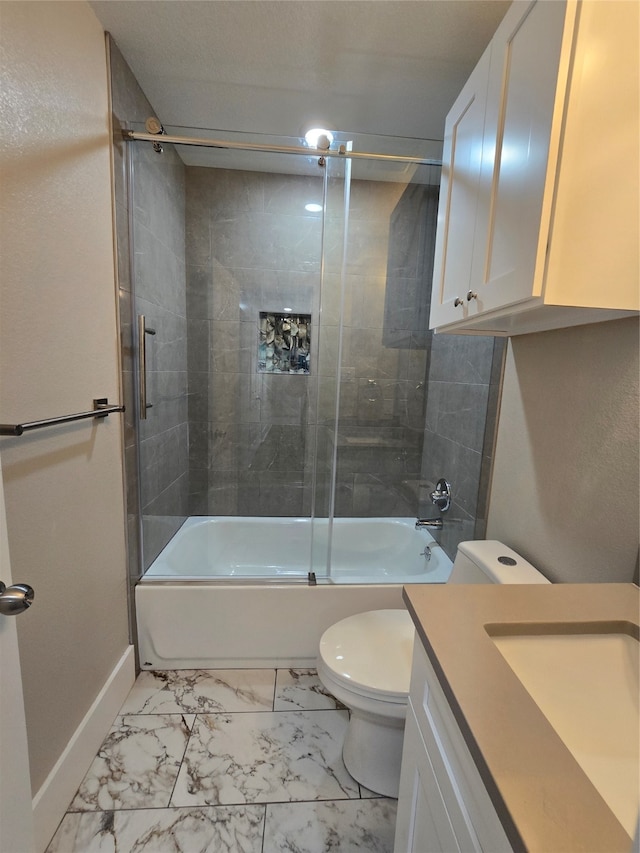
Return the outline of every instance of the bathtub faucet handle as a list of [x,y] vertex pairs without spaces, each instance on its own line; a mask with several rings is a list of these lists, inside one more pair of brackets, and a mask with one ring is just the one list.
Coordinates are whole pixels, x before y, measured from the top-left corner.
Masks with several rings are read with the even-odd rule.
[[445,512],[449,509],[451,502],[451,486],[443,477],[437,481],[435,490],[431,494],[431,499],[433,504],[436,505],[441,512]]

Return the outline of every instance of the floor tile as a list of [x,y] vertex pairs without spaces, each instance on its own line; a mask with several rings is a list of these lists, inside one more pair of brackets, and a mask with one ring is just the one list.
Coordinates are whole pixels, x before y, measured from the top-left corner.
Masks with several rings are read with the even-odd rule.
[[226,715],[198,715],[171,801],[172,805],[179,806],[278,802],[297,800],[359,798],[359,786],[348,774],[342,761],[341,751],[348,720],[347,711],[305,711]]
[[329,693],[319,679],[315,670],[307,669],[278,669],[276,680],[276,689],[274,707],[274,711],[300,709],[304,710],[345,708],[342,704]]
[[150,809],[67,814],[47,849],[46,853],[143,853],[261,853],[264,816],[264,806],[234,806],[179,809]]
[[396,801],[387,799],[366,800],[277,804],[267,806],[263,853],[281,853],[288,850],[297,853],[326,853],[331,850],[340,853],[393,853],[396,813]]
[[118,717],[87,773],[70,807],[70,811],[87,811],[168,806],[170,798],[189,736],[189,722],[180,714],[170,715],[133,715]]
[[238,669],[234,670],[205,670],[143,671],[138,677],[121,710],[120,714],[150,714],[187,712],[198,713],[233,712],[267,710],[271,712],[273,705],[275,670],[263,669]]

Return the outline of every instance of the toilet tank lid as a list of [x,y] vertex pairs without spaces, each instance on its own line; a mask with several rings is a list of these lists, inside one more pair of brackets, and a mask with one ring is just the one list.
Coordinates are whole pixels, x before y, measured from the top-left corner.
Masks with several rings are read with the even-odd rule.
[[533,565],[512,549],[497,540],[479,540],[460,542],[457,549],[475,564],[496,583],[503,584],[546,584],[550,582]]

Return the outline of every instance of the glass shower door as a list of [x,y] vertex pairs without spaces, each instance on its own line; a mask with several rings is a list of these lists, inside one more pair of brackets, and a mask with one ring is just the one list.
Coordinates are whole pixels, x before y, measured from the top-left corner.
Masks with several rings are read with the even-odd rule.
[[[310,569],[312,515],[316,501],[317,427],[321,303],[320,284],[326,175],[315,156],[207,149],[165,144],[160,155],[149,145],[134,146],[130,207],[136,310],[156,334],[143,336],[147,346],[147,418],[138,422],[138,442],[145,570],[186,520],[232,517],[256,522],[234,546],[233,578],[271,575],[306,580]],[[241,555],[250,540],[261,542],[262,566],[254,554]],[[171,136],[195,136],[196,130],[166,128]],[[268,532],[264,520],[273,519],[273,530]]]
[[331,557],[336,506],[340,506],[341,496],[336,492],[338,423],[340,415],[341,379],[348,290],[345,266],[349,234],[349,206],[351,179],[351,160],[332,157],[325,161],[322,260],[320,296],[320,319],[318,341],[316,445],[312,514],[311,570],[317,581],[329,581],[331,574]]
[[[314,566],[326,561],[326,578],[335,582],[380,582],[385,576],[375,570],[377,550],[373,544],[381,520],[402,518],[414,523],[424,482],[422,478],[428,356],[431,337],[428,324],[440,168],[407,162],[358,158],[329,162],[326,234],[323,255],[319,414],[318,469],[327,485],[326,500],[317,502]],[[425,142],[366,138],[356,141],[368,151],[380,149],[423,158],[435,155]],[[378,567],[388,573],[389,565]]]
[[[148,417],[137,424],[145,570],[187,518],[232,517],[297,521],[295,534],[273,533],[283,544],[282,553],[265,554],[265,573],[297,554],[293,576],[303,580],[311,570],[319,580],[336,572],[335,532],[345,518],[417,516],[423,441],[429,268],[439,170],[398,161],[329,156],[200,148],[164,143],[161,155],[148,143],[132,143],[129,208],[135,314],[144,314],[155,335],[146,336]],[[436,155],[427,142],[362,137],[352,142],[362,150],[424,157]],[[167,127],[169,136],[219,136],[216,132]],[[239,134],[226,134],[230,141],[284,142]],[[336,141],[349,150],[349,136]]]

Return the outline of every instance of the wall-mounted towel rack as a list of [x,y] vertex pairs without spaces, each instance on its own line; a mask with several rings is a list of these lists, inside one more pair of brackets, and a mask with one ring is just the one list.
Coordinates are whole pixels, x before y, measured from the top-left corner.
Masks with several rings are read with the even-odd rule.
[[108,398],[98,398],[93,400],[94,408],[90,411],[67,415],[20,424],[0,424],[0,436],[19,436],[28,431],[84,419],[93,418],[104,418],[112,413],[125,411],[125,407],[117,405],[109,405]]

